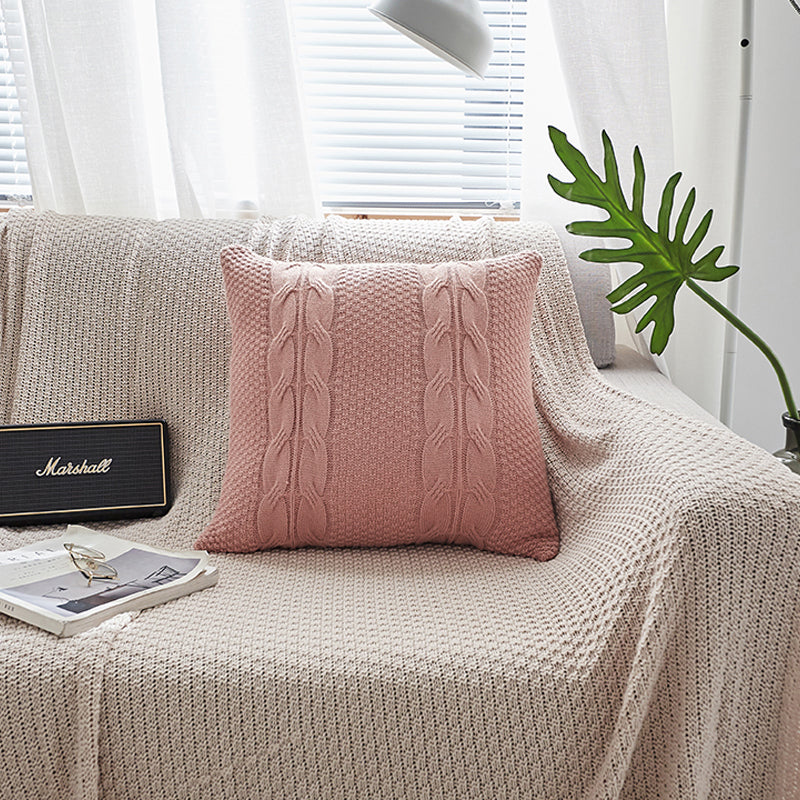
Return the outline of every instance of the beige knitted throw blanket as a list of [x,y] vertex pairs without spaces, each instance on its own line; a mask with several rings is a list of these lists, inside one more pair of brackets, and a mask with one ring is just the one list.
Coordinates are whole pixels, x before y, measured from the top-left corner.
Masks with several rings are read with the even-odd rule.
[[[480,258],[533,246],[545,261],[532,328],[533,382],[563,548],[547,563],[445,545],[376,549],[314,549],[213,556],[221,574],[219,586],[143,612],[123,614],[84,634],[62,640],[23,623],[0,616],[0,797],[10,800],[240,798],[546,800],[738,798],[768,800],[800,796],[800,540],[800,481],[766,453],[727,432],[658,408],[609,387],[590,361],[558,240],[545,225],[288,220],[245,222],[120,220],[15,213],[4,225],[0,247],[0,421],[9,422],[164,417],[171,425],[175,505],[164,519],[97,525],[133,540],[188,548],[211,516],[219,491],[227,444],[227,366],[229,339],[217,253],[225,244],[246,243],[275,257],[327,261]],[[53,529],[0,529],[0,548],[9,549],[47,536]]]

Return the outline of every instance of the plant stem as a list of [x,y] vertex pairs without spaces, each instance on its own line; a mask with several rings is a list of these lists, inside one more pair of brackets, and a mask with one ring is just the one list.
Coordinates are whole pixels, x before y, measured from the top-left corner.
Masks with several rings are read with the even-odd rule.
[[690,289],[719,313],[737,330],[753,343],[766,357],[777,375],[789,416],[795,419],[800,419],[785,372],[780,362],[771,349],[760,337],[725,306],[704,290],[691,279],[687,278],[686,283]]

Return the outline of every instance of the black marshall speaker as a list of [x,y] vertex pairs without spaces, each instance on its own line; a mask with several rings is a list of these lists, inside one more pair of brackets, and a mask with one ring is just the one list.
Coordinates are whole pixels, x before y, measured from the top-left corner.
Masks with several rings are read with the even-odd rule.
[[0,525],[24,525],[54,522],[126,518],[164,515],[169,508],[170,498],[167,426],[163,420],[145,420],[0,426]]

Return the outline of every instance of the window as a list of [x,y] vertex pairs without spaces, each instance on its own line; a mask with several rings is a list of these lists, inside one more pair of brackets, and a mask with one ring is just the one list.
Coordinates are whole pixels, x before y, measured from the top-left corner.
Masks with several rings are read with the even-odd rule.
[[[560,96],[555,85],[560,78],[555,60],[541,65],[542,53],[553,45],[539,38],[533,46],[525,37],[540,37],[542,6],[522,0],[480,0],[494,37],[494,55],[485,80],[466,76],[380,21],[367,11],[368,0],[290,0],[305,96],[313,167],[324,208],[335,211],[403,211],[442,213],[474,210],[514,215],[520,207],[523,115],[548,110],[547,122],[553,121],[552,104],[543,102],[546,95]],[[25,76],[13,73],[11,57],[22,44],[20,11],[7,2],[0,22],[0,202],[32,202],[17,90],[25,98]],[[546,79],[536,82],[536,102],[523,109],[523,73],[532,66]],[[530,166],[531,130],[546,130],[544,122],[528,128],[526,157]],[[18,70],[24,59],[13,57]]]
[[463,75],[368,13],[365,0],[293,0],[295,26],[309,118],[312,154],[323,206],[336,211],[381,209],[448,210],[474,209],[508,212],[519,207],[521,161],[522,93],[526,0],[483,0],[482,6],[495,42],[494,56],[484,81]]
[[31,186],[27,163],[15,77],[12,68],[9,39],[13,42],[13,38],[7,35],[7,20],[0,10],[0,204],[32,202]]

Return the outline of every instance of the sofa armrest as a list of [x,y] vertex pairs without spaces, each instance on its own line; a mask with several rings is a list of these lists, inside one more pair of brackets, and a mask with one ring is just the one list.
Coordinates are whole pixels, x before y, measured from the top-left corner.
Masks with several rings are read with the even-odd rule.
[[561,527],[568,538],[573,524],[577,531],[585,526],[577,517],[589,511],[612,510],[618,524],[626,528],[635,527],[639,512],[653,518],[657,507],[676,522],[694,517],[697,510],[708,513],[721,530],[738,525],[750,511],[774,531],[792,529],[793,519],[800,518],[800,481],[766,451],[736,435],[671,383],[650,360],[627,347],[619,347],[616,364],[590,375],[591,391],[581,377],[578,391],[565,382],[562,372],[553,383],[549,369],[538,372],[534,385],[543,420],[543,440],[557,513],[567,523]]
[[721,423],[711,414],[690,398],[670,381],[658,368],[651,358],[642,355],[630,347],[617,344],[615,363],[599,371],[601,377],[612,386],[661,407],[722,427]]

